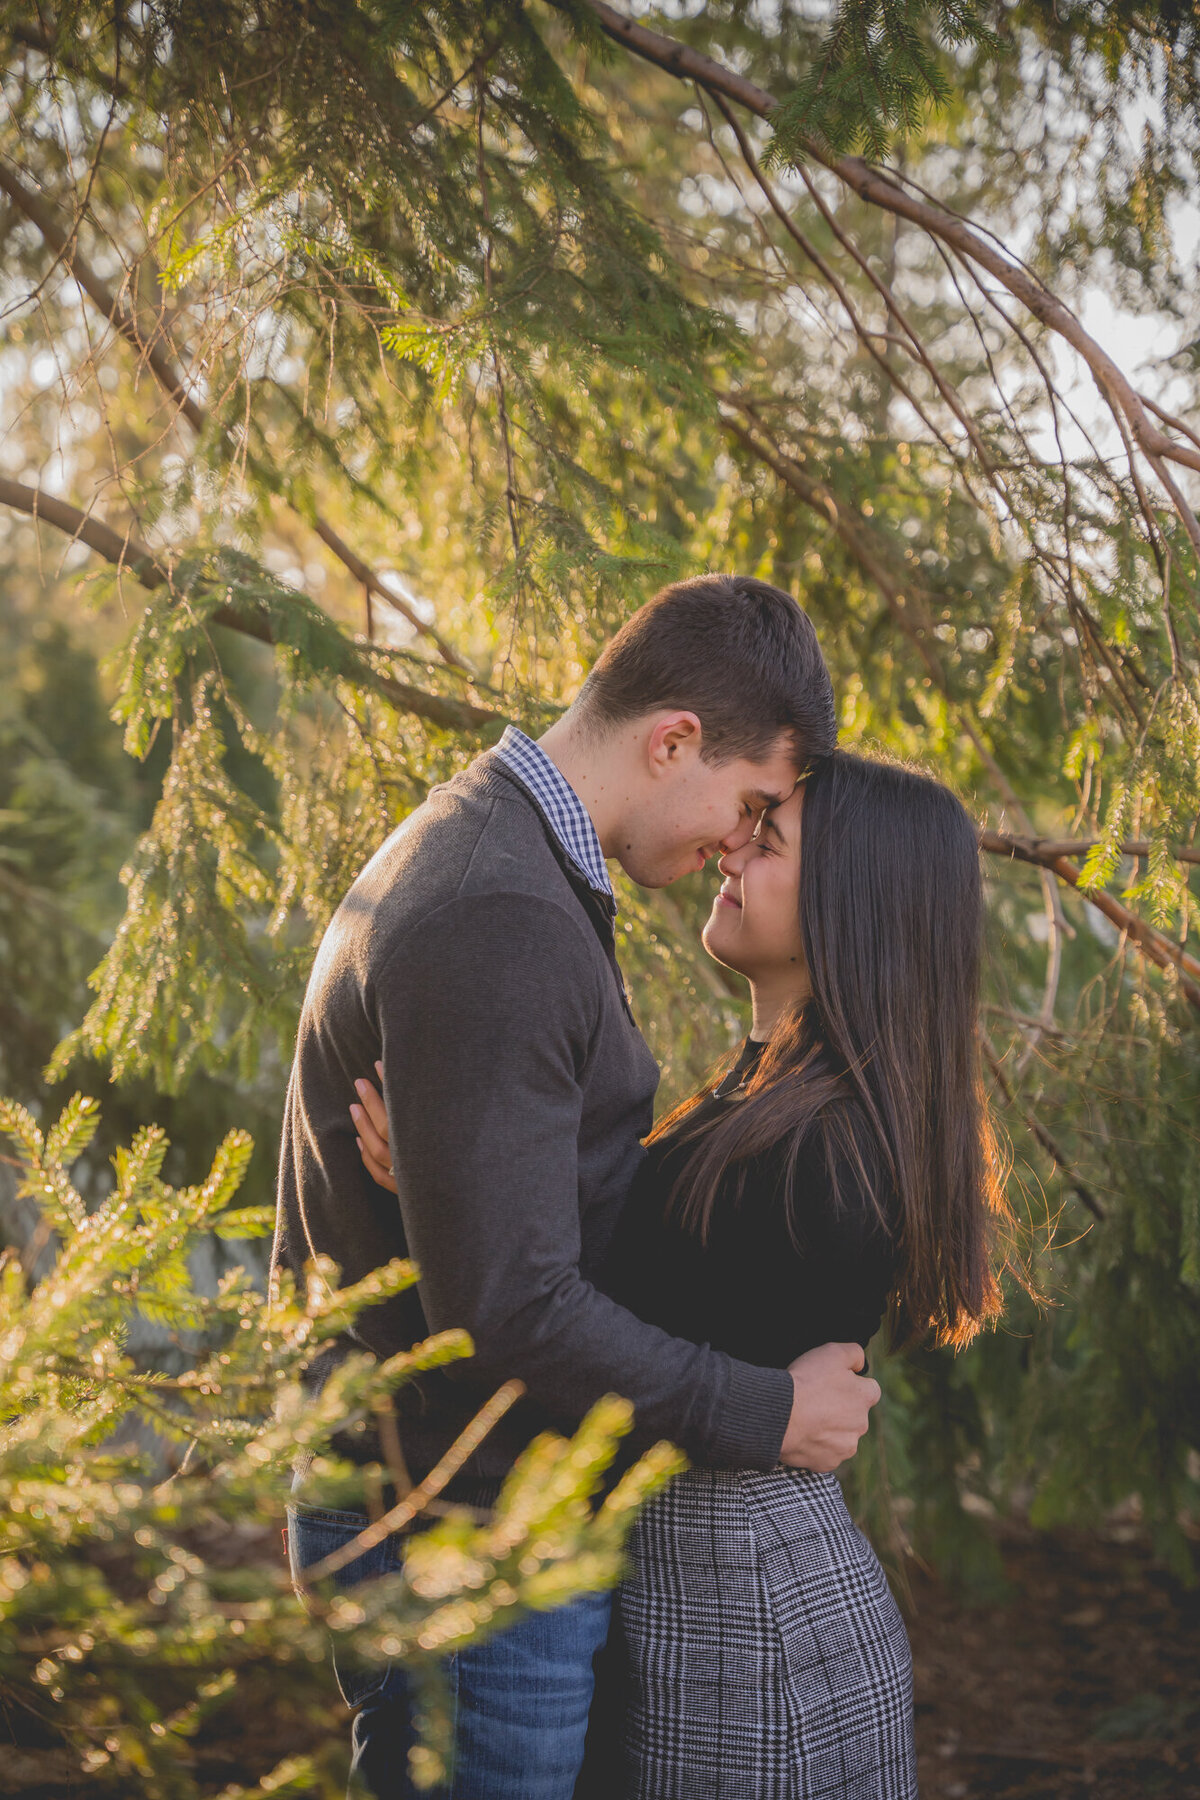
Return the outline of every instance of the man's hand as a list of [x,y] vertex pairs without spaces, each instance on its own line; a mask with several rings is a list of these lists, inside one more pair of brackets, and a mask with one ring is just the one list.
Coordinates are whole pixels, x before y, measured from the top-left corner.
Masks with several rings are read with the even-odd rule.
[[880,1387],[873,1379],[856,1373],[866,1362],[861,1345],[829,1343],[808,1352],[789,1365],[794,1387],[793,1406],[781,1453],[781,1461],[791,1467],[829,1473],[856,1453],[860,1439],[868,1429],[869,1412],[881,1397]]

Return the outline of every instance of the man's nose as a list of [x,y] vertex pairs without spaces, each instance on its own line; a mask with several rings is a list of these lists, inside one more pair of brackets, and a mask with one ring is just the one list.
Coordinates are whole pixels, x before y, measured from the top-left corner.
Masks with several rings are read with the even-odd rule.
[[749,844],[754,834],[757,821],[752,817],[739,817],[737,824],[723,837],[718,842],[717,848],[723,856],[739,852]]

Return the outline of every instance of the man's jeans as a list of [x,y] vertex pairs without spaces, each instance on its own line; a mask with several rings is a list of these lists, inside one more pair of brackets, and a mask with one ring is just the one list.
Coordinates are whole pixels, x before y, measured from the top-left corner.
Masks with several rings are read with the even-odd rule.
[[[590,1595],[556,1611],[531,1614],[509,1629],[449,1657],[445,1665],[455,1716],[455,1762],[450,1786],[423,1800],[571,1800],[583,1758],[595,1658],[607,1639],[612,1595]],[[370,1796],[375,1800],[421,1800],[407,1773],[408,1753],[414,1741],[409,1681],[401,1664],[349,1667],[334,1652],[334,1669],[343,1698],[353,1710],[351,1797]],[[352,1539],[369,1523],[365,1515],[293,1503],[288,1508],[289,1554],[294,1577]],[[389,1540],[347,1566],[338,1583],[346,1586],[399,1569],[402,1558],[396,1540]]]

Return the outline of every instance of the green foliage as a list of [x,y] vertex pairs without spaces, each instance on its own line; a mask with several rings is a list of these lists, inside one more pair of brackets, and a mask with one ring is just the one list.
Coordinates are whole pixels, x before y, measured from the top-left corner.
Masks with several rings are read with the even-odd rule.
[[[1200,1402],[1195,1375],[1200,1349],[1200,1268],[1197,1261],[1197,1049],[1194,1035],[1161,1039],[1144,1017],[1140,1033],[1122,1042],[1098,1043],[1082,1130],[1091,1136],[1090,1161],[1105,1172],[1103,1191],[1112,1208],[1102,1222],[1092,1224],[1079,1248],[1057,1253],[1053,1268],[1053,1311],[1033,1329],[1031,1396],[1020,1454],[1035,1485],[1035,1521],[1059,1524],[1087,1508],[1098,1514],[1138,1495],[1138,1509],[1155,1537],[1157,1550],[1187,1579],[1197,1577],[1196,1541],[1190,1523],[1200,1502],[1200,1473],[1194,1448],[1200,1437]],[[1122,1204],[1120,1196],[1135,1189],[1142,1204]],[[1048,1442],[1060,1447],[1050,1464],[1041,1448]]]
[[[204,1182],[179,1190],[161,1181],[165,1137],[149,1127],[115,1157],[115,1187],[90,1211],[68,1173],[97,1129],[97,1104],[77,1095],[45,1135],[22,1107],[0,1101],[0,1127],[18,1150],[22,1186],[61,1245],[52,1271],[35,1283],[15,1250],[0,1256],[0,1699],[8,1721],[35,1716],[77,1754],[88,1789],[156,1800],[195,1800],[218,1791],[197,1768],[190,1746],[199,1725],[247,1681],[265,1701],[323,1661],[328,1630],[366,1659],[409,1661],[426,1696],[430,1732],[413,1765],[424,1786],[441,1778],[449,1718],[437,1672],[440,1657],[522,1616],[612,1584],[620,1570],[624,1538],[635,1509],[681,1465],[677,1454],[661,1445],[633,1465],[596,1511],[590,1504],[631,1418],[624,1401],[601,1401],[571,1440],[540,1438],[519,1463],[487,1525],[453,1509],[416,1541],[405,1574],[355,1589],[353,1601],[320,1583],[301,1607],[282,1570],[252,1555],[255,1528],[276,1527],[296,1451],[315,1453],[314,1480],[334,1486],[349,1473],[325,1453],[330,1434],[373,1412],[412,1376],[472,1353],[465,1333],[447,1331],[385,1361],[350,1356],[315,1398],[300,1385],[301,1368],[345,1329],[360,1309],[404,1290],[417,1278],[413,1265],[397,1261],[344,1290],[327,1260],[313,1266],[301,1294],[287,1281],[266,1301],[237,1267],[211,1295],[198,1294],[189,1283],[189,1258],[210,1231],[241,1240],[269,1229],[270,1211],[234,1205],[251,1146],[243,1132],[225,1139]],[[164,1326],[180,1348],[185,1366],[176,1377],[142,1366],[123,1348],[136,1315]],[[221,1786],[222,1800],[314,1790],[320,1774],[309,1757],[292,1757],[250,1786]],[[177,1473],[157,1479],[135,1437],[139,1424],[188,1453]],[[230,1540],[252,1549],[230,1562]]]
[[[795,592],[817,624],[839,691],[844,742],[917,757],[953,784],[989,828],[1094,844],[1084,875],[1195,953],[1195,864],[1181,860],[1200,812],[1200,614],[1195,550],[1178,505],[1072,373],[1060,341],[925,233],[853,198],[803,148],[894,150],[889,178],[971,219],[1079,311],[1101,296],[1171,333],[1172,355],[1126,374],[1184,422],[1200,411],[1200,284],[1184,211],[1200,181],[1195,20],[1187,7],[1025,0],[1004,9],[895,0],[759,9],[734,0],[662,15],[657,27],[769,88],[782,105],[737,137],[709,95],[612,47],[588,5],[320,4],[141,6],[135,18],[77,0],[37,27],[9,0],[4,168],[19,170],[138,319],[142,347],[104,327],[27,211],[5,204],[5,471],[52,486],[152,551],[163,580],[145,591],[126,568],[84,589],[72,552],[55,567],[51,524],[14,524],[2,540],[18,675],[0,729],[0,1004],[9,1086],[46,1105],[40,1068],[61,1080],[83,1055],[121,1076],[106,1119],[165,1117],[191,1156],[220,1120],[274,1133],[289,1038],[313,949],[335,903],[388,831],[512,719],[535,730],[574,691],[602,641],[661,580],[709,566],[750,570]],[[925,1357],[889,1374],[888,1466],[898,1509],[924,1553],[978,1573],[971,1507],[1037,1504],[1040,1516],[1084,1518],[1134,1491],[1179,1567],[1188,1566],[1197,1442],[1193,1306],[1200,1209],[1194,1007],[1067,887],[989,857],[987,1029],[1018,1204],[1058,1225],[1035,1259],[1055,1302],[951,1362]],[[699,877],[664,895],[621,887],[620,948],[670,1098],[686,1092],[737,1033],[745,1007],[698,951],[709,886]],[[102,692],[128,733],[124,763],[100,715]],[[33,613],[62,631],[37,661]],[[152,378],[150,339],[180,386]],[[271,1189],[262,1155],[251,1200]]]
[[946,66],[931,38],[953,47],[970,45],[997,51],[1001,41],[986,19],[997,9],[969,0],[841,0],[811,71],[774,113],[772,159],[803,158],[805,139],[817,138],[835,155],[859,149],[870,160],[883,160],[894,137],[904,140],[918,135],[930,112],[945,107],[954,93],[955,70]]
[[116,756],[93,659],[71,644],[61,627],[29,642],[5,632],[7,678],[0,690],[0,952],[4,973],[0,1003],[0,1075],[10,1084],[25,1083],[49,1056],[64,1022],[76,1010],[87,967],[99,953],[97,928],[115,902],[113,877],[137,824],[129,815],[127,770]]

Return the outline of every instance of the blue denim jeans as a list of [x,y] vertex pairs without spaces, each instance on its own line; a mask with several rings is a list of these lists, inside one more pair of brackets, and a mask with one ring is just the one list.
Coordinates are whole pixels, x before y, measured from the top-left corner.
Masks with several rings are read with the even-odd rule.
[[[608,1635],[612,1595],[590,1595],[553,1612],[535,1613],[485,1642],[451,1655],[445,1664],[455,1718],[455,1757],[450,1786],[423,1800],[571,1800],[582,1763],[596,1658]],[[353,1710],[350,1800],[422,1800],[409,1780],[407,1766],[414,1735],[410,1684],[400,1663],[356,1668],[334,1649],[334,1668],[343,1699]],[[346,1543],[368,1524],[365,1515],[294,1503],[288,1507],[289,1554],[294,1577]],[[346,1587],[399,1569],[403,1550],[394,1538],[353,1562],[342,1573],[339,1584]]]

